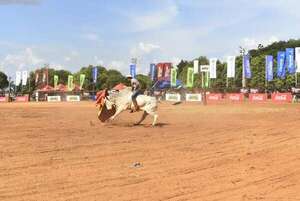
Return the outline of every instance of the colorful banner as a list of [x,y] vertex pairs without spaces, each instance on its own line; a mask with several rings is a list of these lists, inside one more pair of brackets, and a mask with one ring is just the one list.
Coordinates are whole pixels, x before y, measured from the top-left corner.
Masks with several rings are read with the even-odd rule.
[[35,85],[36,83],[36,86],[39,81],[39,71],[36,71],[35,74]]
[[193,66],[194,65],[193,67],[194,71],[195,74],[199,73],[199,60],[194,60]]
[[266,58],[266,76],[265,76],[267,81],[272,81],[273,79],[273,56],[271,55],[267,55]]
[[291,74],[295,74],[296,70],[295,66],[294,57],[295,51],[294,53],[294,48],[286,48],[286,68],[287,68],[289,73]]
[[134,79],[136,76],[136,64],[130,64],[130,74]]
[[150,77],[153,82],[155,80],[156,66],[153,62],[151,65],[150,63]]
[[24,87],[27,83],[28,77],[28,71],[22,71],[22,84]]
[[85,74],[80,74],[80,88],[81,90],[85,81]]
[[159,80],[163,80],[164,74],[164,64],[163,63],[159,63],[156,65],[157,69],[157,79]]
[[267,101],[267,94],[259,93],[250,93],[249,96],[249,101],[252,103],[263,103]]
[[297,69],[296,72],[299,73],[300,71],[300,47],[296,47],[298,48],[295,48],[295,57]]
[[93,67],[92,72],[93,83],[97,83],[98,72],[98,68],[97,67]]
[[205,74],[205,87],[208,88],[209,86],[210,80],[209,76],[210,78],[209,73],[210,72],[203,73]]
[[58,83],[59,78],[58,75],[54,75],[54,88],[57,89]]
[[171,71],[171,84],[170,82],[171,86],[172,87],[176,87],[177,73],[177,69],[176,68],[172,68]]
[[285,78],[286,69],[285,68],[285,52],[283,51],[279,51],[277,55],[277,76],[282,79]]
[[234,78],[235,76],[235,56],[231,56],[227,57],[227,78]]
[[73,90],[74,86],[73,81],[73,75],[69,75],[68,78],[68,89],[69,91]]
[[244,99],[244,94],[240,93],[232,93],[230,94],[226,94],[226,99],[229,101],[239,103],[243,101]]
[[188,68],[187,73],[187,87],[193,87],[194,79],[194,73],[193,68]]
[[217,60],[216,58],[212,58],[211,60],[210,58],[210,69],[209,74],[211,79],[216,79],[217,77],[217,72],[216,74],[217,70],[216,72],[217,68]]
[[22,77],[21,79],[22,74],[21,76],[22,73],[19,71],[17,71],[16,74],[15,85],[18,86],[21,84],[21,81]]
[[272,101],[275,103],[291,103],[292,101],[293,96],[292,95],[291,93],[273,93],[272,96]]
[[47,79],[48,70],[46,69],[43,70],[43,75],[42,82],[45,83],[46,83]]
[[17,102],[28,102],[29,100],[29,95],[25,95],[23,96],[17,96],[15,100]]
[[171,76],[171,72],[172,64],[170,63],[164,63],[164,80],[170,81]]
[[209,103],[212,102],[217,102],[222,101],[222,94],[218,93],[217,94],[213,93],[209,93],[211,94],[207,94],[206,97],[206,98]]
[[246,78],[250,79],[251,77],[251,72],[250,63],[250,59],[249,55],[244,55],[243,58],[243,64],[244,74],[245,78]]

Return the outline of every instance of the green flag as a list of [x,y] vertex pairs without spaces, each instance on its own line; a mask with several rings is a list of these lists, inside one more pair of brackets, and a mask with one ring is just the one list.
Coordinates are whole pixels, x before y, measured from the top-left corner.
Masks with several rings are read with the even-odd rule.
[[85,74],[80,74],[80,89],[82,89],[85,79]]
[[176,87],[177,73],[177,69],[173,68],[171,70],[171,87]]
[[194,79],[194,72],[193,68],[188,68],[187,73],[187,87],[193,87]]
[[74,86],[73,85],[73,75],[69,75],[68,78],[68,89],[69,91],[73,90]]
[[54,75],[54,86],[55,90],[57,87],[59,78],[58,75]]
[[209,76],[209,72],[206,72],[205,75],[205,87],[208,88],[209,86],[210,79]]

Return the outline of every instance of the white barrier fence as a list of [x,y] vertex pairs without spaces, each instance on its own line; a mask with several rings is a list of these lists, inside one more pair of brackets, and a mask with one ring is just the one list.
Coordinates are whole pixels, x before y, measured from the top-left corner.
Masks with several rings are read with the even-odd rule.
[[79,102],[80,100],[80,96],[76,95],[68,95],[70,96],[66,96],[66,100],[69,102]]
[[176,102],[180,102],[181,100],[181,95],[179,94],[166,94],[166,100],[169,101]]
[[186,101],[193,102],[201,102],[202,100],[202,95],[200,94],[186,94]]
[[61,101],[61,97],[59,96],[48,96],[47,99],[48,102],[60,102]]

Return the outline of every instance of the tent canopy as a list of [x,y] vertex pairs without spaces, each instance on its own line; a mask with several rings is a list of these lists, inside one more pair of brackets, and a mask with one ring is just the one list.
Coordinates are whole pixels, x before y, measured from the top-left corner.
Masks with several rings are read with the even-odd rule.
[[54,89],[52,86],[48,85],[47,85],[42,88],[37,91],[49,92],[47,91],[53,91]]
[[119,90],[119,91],[127,87],[127,86],[122,83],[120,83],[113,88],[115,90]]

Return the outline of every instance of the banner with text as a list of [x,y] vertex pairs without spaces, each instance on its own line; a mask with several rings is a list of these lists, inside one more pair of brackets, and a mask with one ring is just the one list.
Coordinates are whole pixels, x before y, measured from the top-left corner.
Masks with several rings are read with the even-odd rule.
[[171,84],[170,82],[171,86],[172,87],[176,87],[177,73],[177,69],[176,68],[172,68],[171,71]]
[[294,48],[286,48],[286,68],[287,68],[289,73],[292,74],[294,74],[296,71],[294,59]]
[[243,64],[244,74],[245,78],[246,78],[250,79],[251,77],[251,72],[250,63],[250,59],[249,55],[245,55],[244,57],[243,55]]
[[153,82],[155,79],[156,70],[156,66],[153,62],[151,65],[150,63],[150,77]]
[[16,74],[15,85],[18,86],[21,84],[21,81],[22,77],[21,79],[22,73],[19,71],[17,71]]
[[59,78],[58,75],[54,75],[54,89],[57,89],[58,83]]
[[22,84],[24,87],[27,83],[28,75],[28,71],[22,71]]
[[85,74],[80,74],[80,89],[84,88],[83,87],[83,85],[85,81]]
[[211,58],[210,61],[210,66],[209,70],[210,68],[209,74],[211,79],[216,79],[217,77],[217,72],[216,74],[217,70],[217,59],[215,58]]
[[187,84],[186,82],[187,86],[188,87],[193,87],[194,79],[194,73],[193,68],[188,68],[187,73]]
[[268,81],[272,81],[273,79],[273,56],[271,55],[267,55],[266,58],[266,80]]
[[297,69],[296,72],[299,73],[300,71],[300,47],[296,47],[298,48],[295,48],[295,57]]
[[193,66],[194,72],[195,74],[199,73],[199,60],[194,60]]
[[134,79],[136,76],[136,64],[130,64],[130,74]]
[[285,56],[286,56],[284,51],[279,51],[277,55],[277,76],[282,79],[285,78],[286,71],[285,66]]
[[68,77],[68,90],[70,91],[74,89],[73,82],[73,77],[74,76],[70,75]]
[[227,77],[230,78],[234,78],[235,76],[235,56],[230,56],[228,57],[227,58]]
[[93,67],[92,72],[93,83],[96,83],[97,82],[98,72],[98,68],[97,67]]

